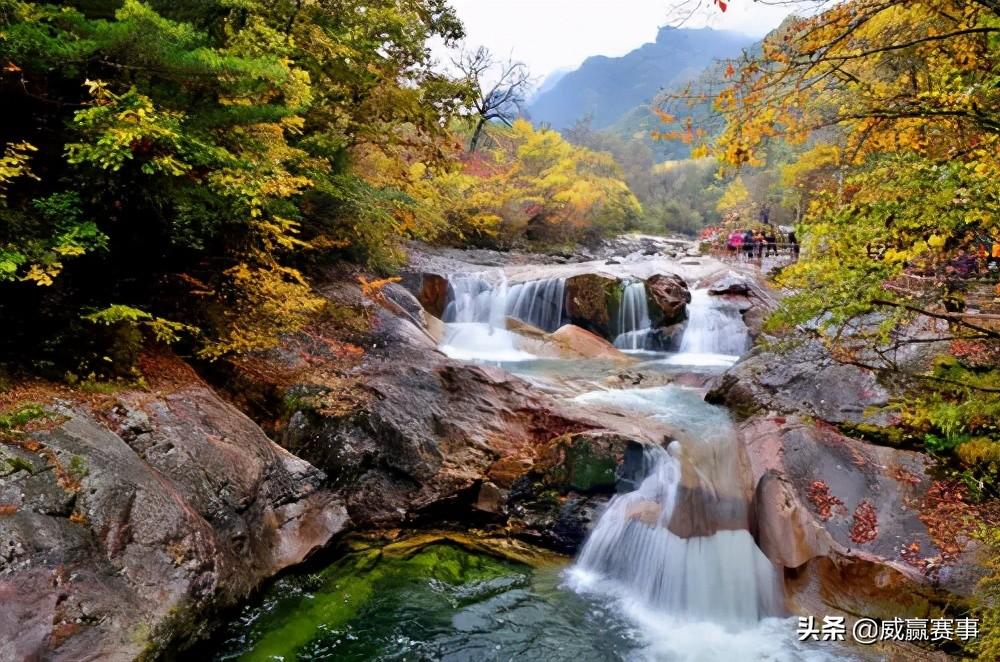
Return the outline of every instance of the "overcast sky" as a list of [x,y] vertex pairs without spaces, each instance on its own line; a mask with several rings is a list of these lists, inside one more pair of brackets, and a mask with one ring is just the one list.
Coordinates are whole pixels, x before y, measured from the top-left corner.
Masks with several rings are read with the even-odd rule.
[[[557,69],[574,68],[590,55],[620,56],[655,38],[659,26],[675,22],[668,14],[678,0],[449,0],[466,26],[468,46],[484,45],[503,59],[510,55],[527,64],[538,81]],[[740,31],[753,36],[762,36],[778,25],[791,11],[786,7],[761,5],[749,0],[735,0],[724,14],[713,7],[685,22],[684,27],[702,27],[707,24],[714,28]],[[447,52],[437,47],[438,57],[447,62]]]

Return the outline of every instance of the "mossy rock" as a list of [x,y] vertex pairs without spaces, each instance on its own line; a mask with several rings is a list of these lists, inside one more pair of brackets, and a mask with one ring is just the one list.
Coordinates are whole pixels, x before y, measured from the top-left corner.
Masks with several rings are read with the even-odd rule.
[[615,433],[603,432],[584,432],[559,437],[546,448],[538,465],[544,473],[543,484],[556,488],[563,492],[573,491],[585,493],[614,492],[616,485],[618,468],[621,464],[625,450],[631,440]]
[[597,274],[583,274],[567,278],[566,289],[565,311],[569,322],[610,340],[614,335],[613,322],[616,318],[621,302],[622,291],[620,279]]

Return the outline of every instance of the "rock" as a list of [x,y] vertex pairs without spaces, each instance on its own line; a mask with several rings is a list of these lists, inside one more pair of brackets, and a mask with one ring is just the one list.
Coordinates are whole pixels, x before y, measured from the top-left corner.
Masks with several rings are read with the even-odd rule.
[[679,350],[687,324],[683,321],[672,325],[656,328],[647,335],[647,340],[650,349],[667,352],[675,352]]
[[415,521],[427,510],[446,502],[472,504],[475,495],[470,492],[487,474],[497,486],[508,486],[515,478],[490,469],[495,463],[522,463],[529,467],[539,446],[555,436],[593,425],[560,413],[551,403],[533,392],[528,384],[496,368],[411,356],[409,362],[371,360],[356,378],[357,401],[342,409],[324,407],[324,398],[343,397],[343,386],[334,391],[319,384],[298,386],[293,392],[310,393],[310,397],[297,397],[295,410],[279,439],[285,447],[328,472],[334,489],[344,497],[351,518],[361,526],[395,526]]
[[647,292],[652,304],[650,308],[651,313],[659,312],[658,316],[653,314],[653,327],[668,326],[684,321],[686,317],[686,306],[691,300],[691,294],[684,279],[674,274],[656,274],[647,279],[645,284]]
[[605,339],[575,325],[569,324],[561,327],[546,337],[549,342],[558,346],[564,356],[591,359],[602,359],[623,362],[630,362],[634,360],[616,348]]
[[216,611],[235,604],[268,578],[324,546],[349,523],[344,508],[322,485],[324,474],[269,441],[259,427],[194,379],[185,385],[157,389],[157,393],[130,391],[119,394],[97,409],[86,402],[51,403],[47,408],[55,417],[24,446],[39,472],[17,471],[0,479],[0,501],[13,509],[0,517],[0,637],[4,659],[91,659],[128,660],[182,648],[208,633]]
[[[960,542],[932,535],[924,521],[930,513],[926,494],[932,485],[931,462],[924,454],[868,444],[848,437],[831,428],[814,425],[795,417],[783,418],[755,418],[741,427],[756,485],[753,508],[759,546],[770,559],[793,572],[787,588],[792,604],[818,614],[830,609],[876,617],[906,616],[925,617],[945,602],[947,590],[952,598],[970,595],[981,572],[976,564],[976,549],[966,543],[948,563],[934,562],[944,544],[950,554]],[[873,592],[872,582],[886,590]]]
[[709,294],[717,296],[726,295],[740,295],[745,296],[751,293],[753,286],[752,281],[748,278],[732,272],[727,272],[707,286]]
[[756,349],[725,373],[714,385],[705,398],[709,402],[726,405],[740,416],[747,417],[756,412],[787,414],[802,412],[821,420],[836,424],[859,425],[886,428],[895,422],[894,414],[886,410],[891,398],[891,391],[870,371],[835,361],[819,341],[805,341],[780,354]]
[[443,275],[436,273],[419,273],[409,272],[402,275],[402,285],[414,295],[425,310],[432,315],[438,318],[442,318],[448,300],[448,281]]
[[605,339],[574,325],[565,325],[554,332],[550,333],[514,318],[506,318],[506,328],[516,334],[514,342],[516,348],[542,358],[579,359],[601,359],[625,363],[634,361],[634,359],[620,351]]
[[574,491],[582,493],[614,492],[619,479],[618,470],[624,463],[626,448],[631,444],[637,444],[635,440],[617,433],[600,430],[593,430],[561,436],[550,442],[540,453],[533,467],[534,472],[541,475],[541,482],[548,487],[554,486],[563,492]]
[[615,319],[620,304],[621,292],[620,282],[617,278],[596,274],[583,274],[567,278],[565,283],[566,313],[569,322],[607,339],[612,339],[613,329],[610,321]]
[[582,543],[593,522],[612,492],[632,489],[630,482],[649,470],[643,466],[643,443],[623,434],[602,430],[590,430],[564,435],[553,440],[542,449],[537,459],[525,473],[515,481],[510,492],[509,505],[511,516],[509,527],[514,534],[565,553],[574,553]]
[[503,514],[506,510],[506,505],[508,493],[489,481],[485,481],[480,486],[477,495],[475,506],[476,509],[491,514]]

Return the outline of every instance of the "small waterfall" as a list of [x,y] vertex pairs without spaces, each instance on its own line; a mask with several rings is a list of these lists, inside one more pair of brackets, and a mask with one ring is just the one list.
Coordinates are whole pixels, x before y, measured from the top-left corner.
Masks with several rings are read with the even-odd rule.
[[529,360],[535,357],[531,354],[518,350],[515,343],[516,337],[506,329],[508,290],[507,280],[503,272],[455,275],[449,278],[449,297],[441,318],[447,325],[440,349],[450,357],[465,360],[480,360],[496,362]]
[[727,302],[711,296],[706,289],[697,289],[692,292],[692,299],[688,306],[688,320],[680,347],[680,354],[728,356],[735,358],[744,353],[748,348],[750,343],[747,329],[738,310]]
[[732,629],[751,627],[763,618],[779,614],[781,610],[781,590],[776,569],[757,547],[748,530],[719,530],[710,536],[682,538],[667,530],[674,510],[681,478],[678,442],[672,442],[669,452],[659,447],[647,447],[643,464],[651,467],[649,474],[634,491],[614,497],[592,531],[569,578],[579,589],[609,592],[641,607],[685,620],[710,621]]
[[505,296],[505,304],[506,314],[549,332],[555,331],[563,325],[565,302],[565,278],[556,278],[531,281],[510,286]]
[[516,335],[509,332],[506,327],[507,317],[513,317],[551,333],[562,326],[564,317],[565,279],[546,279],[509,284],[503,271],[453,275],[448,280],[448,300],[441,319],[447,326],[441,349],[451,357],[470,360],[513,361],[529,359],[533,356],[516,348]]
[[643,281],[624,281],[620,302],[616,330],[618,334],[614,341],[614,346],[620,349],[633,350],[646,349],[648,345],[648,338],[651,326],[646,289]]
[[449,323],[485,323],[497,327],[505,327],[505,304],[508,288],[504,273],[495,274],[484,273],[455,275],[448,279],[448,301],[443,312],[442,321]]

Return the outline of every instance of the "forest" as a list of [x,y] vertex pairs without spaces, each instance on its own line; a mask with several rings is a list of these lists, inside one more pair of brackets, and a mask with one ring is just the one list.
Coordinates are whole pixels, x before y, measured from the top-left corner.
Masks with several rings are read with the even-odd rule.
[[[171,353],[203,369],[276,349],[284,339],[341,315],[315,285],[331,270],[349,271],[375,292],[405,271],[409,244],[549,255],[630,233],[701,238],[702,253],[719,252],[728,233],[757,225],[763,216],[798,235],[800,258],[765,275],[784,295],[763,326],[768,351],[803,341],[819,343],[840,364],[866,370],[899,386],[890,428],[855,424],[851,436],[927,455],[957,487],[949,497],[955,511],[1000,498],[1000,3],[996,0],[851,0],[811,3],[741,55],[719,63],[691,82],[659,92],[639,134],[595,127],[588,117],[558,131],[523,112],[532,80],[525,66],[467,46],[462,21],[446,0],[77,0],[55,4],[0,0],[0,81],[5,117],[0,134],[0,392],[39,378],[71,388],[143,384],[140,358],[151,351]],[[1000,618],[1000,511],[976,520],[974,539],[989,558],[969,611],[991,624]],[[984,637],[961,654],[988,661],[1000,658],[1000,628],[984,628]],[[929,369],[910,370],[908,359],[933,341],[949,343]],[[453,63],[440,63],[428,45],[436,39],[460,52]],[[724,12],[746,0],[690,0],[684,4]],[[668,143],[685,158],[661,160],[649,141]],[[19,425],[16,413],[0,416],[0,437]]]

